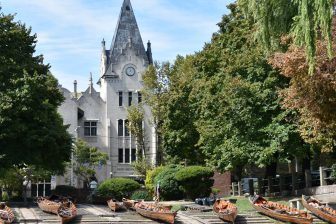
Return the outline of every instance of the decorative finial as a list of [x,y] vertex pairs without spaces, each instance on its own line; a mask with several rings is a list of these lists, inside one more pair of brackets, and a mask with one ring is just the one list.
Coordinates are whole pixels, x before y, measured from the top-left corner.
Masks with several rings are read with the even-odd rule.
[[92,73],[90,72],[89,86],[89,92],[91,95],[93,88],[93,84]]
[[74,95],[77,100],[77,95],[78,97],[77,92],[77,82],[75,79],[73,85],[74,83]]
[[105,42],[104,37],[102,41],[101,44],[102,42],[102,47],[105,48]]

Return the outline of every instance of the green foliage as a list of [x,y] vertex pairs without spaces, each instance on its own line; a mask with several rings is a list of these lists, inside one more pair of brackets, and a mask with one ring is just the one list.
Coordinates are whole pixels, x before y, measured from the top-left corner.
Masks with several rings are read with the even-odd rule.
[[331,172],[330,177],[331,179],[335,184],[336,180],[336,164],[333,164],[331,168]]
[[176,174],[181,168],[181,166],[171,165],[167,166],[165,166],[161,172],[154,178],[154,181],[155,187],[158,183],[160,187],[160,199],[165,200],[175,200],[182,199],[183,197],[183,193],[180,188],[178,182],[176,178]]
[[143,128],[144,114],[145,113],[143,107],[140,105],[131,105],[127,110],[128,113],[127,118],[129,122],[128,123],[128,129],[133,134],[131,135],[136,137],[138,153],[137,151],[137,157],[140,158],[145,157],[146,145],[145,143],[146,141],[144,130]]
[[243,166],[247,164],[254,164],[258,166],[265,166],[278,160],[279,156],[283,158],[288,158],[302,150],[302,144],[295,123],[295,114],[290,111],[282,110],[280,103],[280,97],[276,91],[287,86],[289,81],[283,77],[268,64],[266,55],[261,47],[253,41],[253,24],[246,20],[238,9],[232,6],[232,13],[223,17],[220,27],[221,31],[214,35],[212,42],[205,46],[203,50],[196,55],[195,64],[198,71],[195,75],[192,93],[197,109],[196,127],[200,134],[200,139],[198,143],[205,154],[208,164],[220,170],[234,170],[240,176]]
[[130,197],[132,193],[136,190],[140,188],[140,184],[133,180],[125,178],[111,178],[113,179],[108,179],[101,183],[97,189],[97,193],[99,196],[113,198],[120,200],[124,197]]
[[148,191],[144,190],[140,190],[133,192],[133,194],[131,195],[131,199],[134,200],[140,200],[151,201],[153,199],[151,195]]
[[141,158],[137,157],[139,158],[131,164],[134,169],[134,170],[137,174],[142,176],[145,177],[146,177],[147,172],[152,168],[152,166],[149,161],[145,158],[143,157],[139,157]]
[[281,1],[275,0],[237,0],[240,6],[245,9],[246,15],[251,15],[256,22],[259,36],[265,46],[269,49],[273,46],[277,49],[281,37],[288,34],[294,38],[294,42],[300,46],[305,46],[306,54],[309,64],[309,71],[311,75],[314,70],[316,50],[316,39],[322,39],[328,42],[327,46],[329,57],[333,56],[332,53],[331,42],[332,44],[331,31],[333,14],[334,2],[333,0],[321,0],[317,1],[313,0],[294,0],[296,1],[286,0]]
[[67,131],[67,127],[63,125],[63,121],[57,110],[63,100],[63,96],[58,87],[58,81],[49,73],[49,65],[43,64],[43,56],[39,55],[35,56],[36,36],[31,34],[31,28],[26,28],[26,26],[20,22],[14,22],[14,15],[5,15],[0,9],[0,84],[0,146],[1,150],[0,161],[0,167],[4,168],[22,164],[31,165],[35,165],[44,169],[56,172],[64,172],[65,166],[64,161],[69,161],[71,150],[71,144],[72,140]]
[[90,181],[90,178],[94,176],[96,172],[95,169],[96,168],[100,165],[105,165],[107,160],[108,160],[108,156],[106,153],[102,152],[97,148],[95,147],[91,147],[84,141],[79,139],[75,144],[74,151],[74,158],[76,162],[75,163],[73,169],[74,167],[74,173],[83,181],[87,184],[87,188]]
[[68,196],[75,197],[77,194],[77,189],[75,187],[66,185],[57,185],[55,189],[51,192],[54,192],[52,193],[57,195]]
[[9,199],[10,199],[8,194],[7,191],[2,191],[1,200],[4,201],[9,201]]
[[185,167],[179,170],[176,174],[176,179],[179,183],[181,188],[185,194],[189,199],[194,199],[198,197],[208,197],[211,192],[214,181],[212,178],[214,174],[213,170],[211,168],[198,166],[188,166],[190,167]]
[[165,108],[168,97],[169,99],[168,88],[169,78],[171,70],[171,66],[169,62],[160,63],[156,62],[154,64],[149,66],[143,76],[144,87],[142,91],[144,98],[144,102],[150,107],[153,119],[150,121],[154,127],[157,137],[157,147],[156,151],[157,153],[156,157],[157,159],[156,164],[160,166],[163,162],[162,136],[162,126],[164,118]]
[[184,163],[184,165],[199,164],[204,164],[204,155],[197,144],[199,140],[199,133],[196,128],[195,123],[197,117],[195,116],[196,112],[195,104],[190,98],[195,73],[194,58],[193,56],[188,56],[185,58],[178,56],[170,74],[169,91],[169,97],[166,102],[165,116],[163,126],[164,148],[168,161],[174,164],[179,163]]
[[158,174],[163,171],[165,167],[161,166],[159,166],[153,169],[148,171],[146,175],[145,184],[146,189],[152,194],[150,195],[154,195],[155,183],[155,179]]

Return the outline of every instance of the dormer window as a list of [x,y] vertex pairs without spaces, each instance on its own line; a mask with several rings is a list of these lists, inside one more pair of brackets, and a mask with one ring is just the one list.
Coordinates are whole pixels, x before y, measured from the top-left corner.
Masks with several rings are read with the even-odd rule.
[[129,11],[130,11],[130,7],[128,6],[126,6],[126,10]]

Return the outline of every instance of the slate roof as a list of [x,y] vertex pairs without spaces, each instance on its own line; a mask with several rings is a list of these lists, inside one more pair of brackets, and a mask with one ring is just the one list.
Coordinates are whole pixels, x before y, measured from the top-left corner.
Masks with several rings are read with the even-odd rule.
[[124,0],[121,10],[116,28],[113,39],[112,38],[111,46],[108,58],[110,59],[108,64],[112,63],[113,64],[117,62],[118,58],[122,53],[123,49],[125,49],[129,44],[134,49],[135,49],[138,55],[143,57],[147,65],[149,62],[143,42],[141,36],[136,20],[130,0]]

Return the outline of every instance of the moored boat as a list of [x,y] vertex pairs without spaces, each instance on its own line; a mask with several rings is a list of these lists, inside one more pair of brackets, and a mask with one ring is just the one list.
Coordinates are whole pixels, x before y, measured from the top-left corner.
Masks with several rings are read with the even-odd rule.
[[124,198],[123,197],[122,201],[125,207],[128,209],[134,210],[136,208],[134,208],[136,203],[137,203],[139,202],[135,200],[131,200]]
[[58,210],[62,204],[61,200],[52,198],[42,197],[38,197],[37,199],[37,203],[40,209],[45,212],[55,214],[57,215],[58,214]]
[[328,207],[326,203],[323,203],[315,198],[308,196],[306,196],[302,195],[302,202],[303,206],[313,213],[315,215],[321,219],[330,223],[336,223],[336,210],[335,210],[330,207]]
[[143,216],[154,220],[163,221],[163,222],[173,224],[177,213],[170,210],[171,206],[162,206],[155,204],[148,204],[141,202],[135,204],[135,208],[136,212]]
[[253,197],[250,197],[250,203],[251,201],[253,207],[259,212],[270,217],[281,221],[300,224],[311,224],[313,221],[313,217],[306,212],[295,208],[291,208],[288,206],[279,203],[268,201],[262,197],[257,195]]
[[13,222],[15,218],[15,216],[12,210],[4,203],[0,203],[0,223],[9,224]]
[[236,218],[238,211],[237,207],[233,204],[228,201],[221,199],[217,199],[219,200],[216,200],[213,206],[213,211],[218,215],[220,219],[226,222],[230,222],[233,223]]
[[70,201],[66,202],[63,202],[59,208],[57,212],[57,213],[61,220],[61,223],[64,224],[68,223],[75,219],[77,215],[77,209],[75,205]]
[[119,202],[114,199],[111,199],[107,201],[107,203],[110,209],[115,212],[118,211],[125,209],[125,206],[123,202]]

